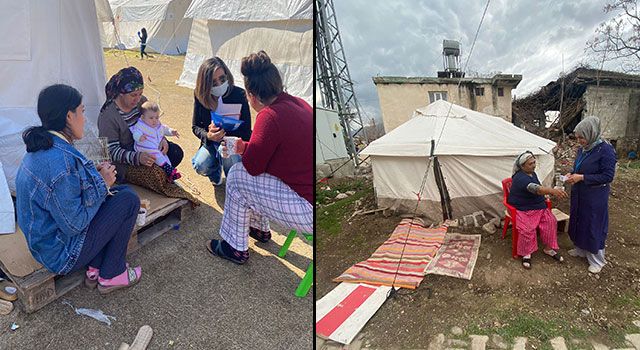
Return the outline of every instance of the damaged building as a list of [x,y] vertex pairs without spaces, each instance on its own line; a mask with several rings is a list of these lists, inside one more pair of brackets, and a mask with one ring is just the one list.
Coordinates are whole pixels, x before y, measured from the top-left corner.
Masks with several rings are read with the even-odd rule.
[[[624,156],[630,151],[637,151],[639,146],[640,130],[640,76],[608,71],[585,68],[578,68],[571,73],[548,84],[536,92],[522,99],[514,100],[512,108],[512,119],[514,124],[547,138],[557,139],[564,132],[569,134],[583,117],[594,115],[600,118],[602,127],[603,137],[611,142],[619,156]],[[548,111],[561,111],[551,122],[550,127],[545,127]]]

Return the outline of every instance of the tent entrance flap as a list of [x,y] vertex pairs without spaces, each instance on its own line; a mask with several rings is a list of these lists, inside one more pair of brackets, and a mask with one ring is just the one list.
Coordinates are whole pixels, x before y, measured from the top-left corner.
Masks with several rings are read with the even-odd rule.
[[453,218],[452,208],[451,205],[451,201],[441,168],[440,163],[438,157],[434,157],[434,174],[436,183],[440,196],[440,201],[442,208],[443,220],[448,220]]

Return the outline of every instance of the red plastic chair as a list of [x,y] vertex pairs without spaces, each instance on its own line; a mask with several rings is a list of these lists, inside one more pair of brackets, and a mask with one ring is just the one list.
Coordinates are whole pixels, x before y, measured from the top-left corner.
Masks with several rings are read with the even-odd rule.
[[[505,239],[508,226],[511,224],[512,226],[512,256],[514,259],[518,259],[517,250],[518,232],[516,228],[516,208],[511,205],[507,202],[508,197],[512,184],[512,178],[507,178],[502,180],[503,196],[503,203],[507,210],[506,211],[504,220],[503,227],[502,239]],[[548,199],[546,199],[547,208],[551,209],[552,205],[551,201]]]

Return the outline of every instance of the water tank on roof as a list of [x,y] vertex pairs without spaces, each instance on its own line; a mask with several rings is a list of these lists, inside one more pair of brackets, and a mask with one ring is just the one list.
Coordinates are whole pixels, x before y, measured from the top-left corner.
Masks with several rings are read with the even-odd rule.
[[460,44],[458,41],[450,40],[443,40],[443,56],[444,72],[459,72],[459,68]]
[[458,41],[450,40],[443,40],[443,54],[446,56],[451,55],[455,56],[459,56],[460,54],[460,44]]

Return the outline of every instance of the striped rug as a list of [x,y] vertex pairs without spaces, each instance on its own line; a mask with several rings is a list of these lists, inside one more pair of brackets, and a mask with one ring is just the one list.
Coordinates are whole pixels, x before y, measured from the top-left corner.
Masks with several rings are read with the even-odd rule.
[[447,230],[446,226],[431,229],[425,228],[419,220],[403,219],[391,235],[389,239],[378,248],[370,258],[354,265],[333,281],[338,282],[365,283],[414,289],[418,287],[424,277],[426,268],[435,255],[442,244]]

